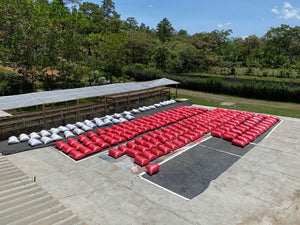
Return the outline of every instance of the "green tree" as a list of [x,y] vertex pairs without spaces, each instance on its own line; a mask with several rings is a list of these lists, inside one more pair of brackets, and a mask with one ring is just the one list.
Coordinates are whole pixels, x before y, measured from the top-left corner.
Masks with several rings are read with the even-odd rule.
[[263,38],[263,39],[265,43],[264,48],[265,46],[265,53],[269,56],[274,56],[272,57],[275,61],[275,66],[278,62],[280,66],[282,61],[282,57],[286,57],[286,61],[287,61],[289,65],[294,63],[298,58],[300,54],[300,28],[299,26],[295,26],[294,28],[287,25],[282,24],[281,26],[276,28],[272,28],[267,32]]
[[101,9],[103,13],[104,17],[105,21],[106,20],[108,26],[108,24],[110,19],[113,18],[120,18],[120,16],[115,10],[115,3],[111,0],[102,0]]
[[138,63],[143,64],[147,64],[152,61],[151,60],[152,55],[155,47],[156,45],[156,38],[152,35],[147,32],[140,31],[136,30],[131,30],[128,34],[128,38],[126,46],[126,53],[127,63],[132,64]]
[[126,27],[130,30],[138,30],[139,26],[138,28],[138,23],[134,17],[128,17],[125,22]]
[[157,35],[161,42],[163,42],[170,41],[174,34],[174,28],[173,28],[171,23],[167,18],[163,18],[163,20],[158,24],[156,29]]
[[107,74],[109,78],[111,83],[113,82],[113,77],[122,77],[122,70],[125,63],[125,49],[124,47],[127,41],[127,37],[126,33],[103,33],[101,34],[91,34],[90,38],[92,45],[92,49],[96,56],[96,60],[100,65],[102,70]]

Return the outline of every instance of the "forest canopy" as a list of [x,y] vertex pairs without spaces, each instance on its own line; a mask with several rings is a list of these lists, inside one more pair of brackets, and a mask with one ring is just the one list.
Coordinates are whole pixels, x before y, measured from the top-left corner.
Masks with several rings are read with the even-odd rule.
[[[300,67],[300,26],[291,27],[287,25],[283,25],[269,29],[263,37],[252,35],[245,38],[237,37],[232,37],[232,30],[216,30],[209,32],[200,31],[191,35],[185,30],[176,31],[167,18],[163,18],[154,29],[132,17],[122,20],[120,15],[115,9],[115,3],[111,0],[102,0],[100,5],[88,2],[55,0],[51,1],[45,0],[2,0],[0,7],[0,59],[1,63],[17,69],[19,77],[11,80],[16,80],[20,83],[18,93],[34,91],[39,88],[45,90],[85,86],[90,85],[101,77],[105,77],[112,82],[116,79],[121,80],[126,78],[124,72],[130,68],[144,68],[166,73],[189,73],[193,72],[235,74],[240,69],[246,74],[256,74],[252,71],[266,71],[264,75],[269,76],[274,75],[273,69],[279,69],[281,77],[298,78]],[[0,84],[0,88],[5,86]]]

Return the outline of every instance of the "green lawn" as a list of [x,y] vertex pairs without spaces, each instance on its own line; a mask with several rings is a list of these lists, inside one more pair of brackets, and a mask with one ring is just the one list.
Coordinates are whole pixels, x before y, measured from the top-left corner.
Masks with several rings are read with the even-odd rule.
[[[190,99],[188,100],[194,104],[195,104],[207,106],[219,107],[223,108],[239,110],[248,111],[259,113],[263,113],[267,114],[283,116],[298,118],[300,118],[300,110],[296,109],[290,109],[275,107],[272,106],[267,104],[269,102],[267,101],[263,101],[267,103],[264,106],[260,105],[247,104],[239,103],[233,106],[225,106],[220,104],[224,101],[213,100],[205,98],[200,97],[196,97],[188,95],[178,94],[178,98],[185,98]],[[276,102],[271,102],[272,104],[276,104]],[[172,93],[173,97],[176,94]],[[245,99],[246,103],[247,99]]]

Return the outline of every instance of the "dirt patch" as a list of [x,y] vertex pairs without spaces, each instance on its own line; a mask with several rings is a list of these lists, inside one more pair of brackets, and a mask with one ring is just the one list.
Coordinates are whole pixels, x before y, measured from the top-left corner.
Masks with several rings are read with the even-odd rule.
[[[212,94],[194,91],[186,90],[182,89],[178,89],[178,93],[180,94],[194,96],[192,97],[197,97],[224,102],[233,102],[237,104],[242,104],[259,105],[263,106],[266,105],[266,103],[259,100],[257,100],[242,98],[226,96]],[[271,102],[267,104],[273,107],[276,108],[280,108],[293,109],[300,110],[300,104],[293,104],[277,102],[275,103]],[[171,88],[171,92],[175,93],[176,89],[175,88]]]

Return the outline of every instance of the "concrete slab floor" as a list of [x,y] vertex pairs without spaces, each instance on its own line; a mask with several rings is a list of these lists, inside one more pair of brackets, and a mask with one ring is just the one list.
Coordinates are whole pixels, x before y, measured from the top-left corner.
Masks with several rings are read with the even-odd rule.
[[186,201],[127,172],[97,157],[93,157],[80,162],[75,162],[64,156],[51,147],[5,156],[29,176],[36,177],[37,183],[68,207],[83,220],[90,224],[205,224],[300,224],[300,214],[299,210],[300,198],[300,119],[281,117],[284,121],[266,138],[245,155],[220,176],[212,182],[207,190],[190,201]]

